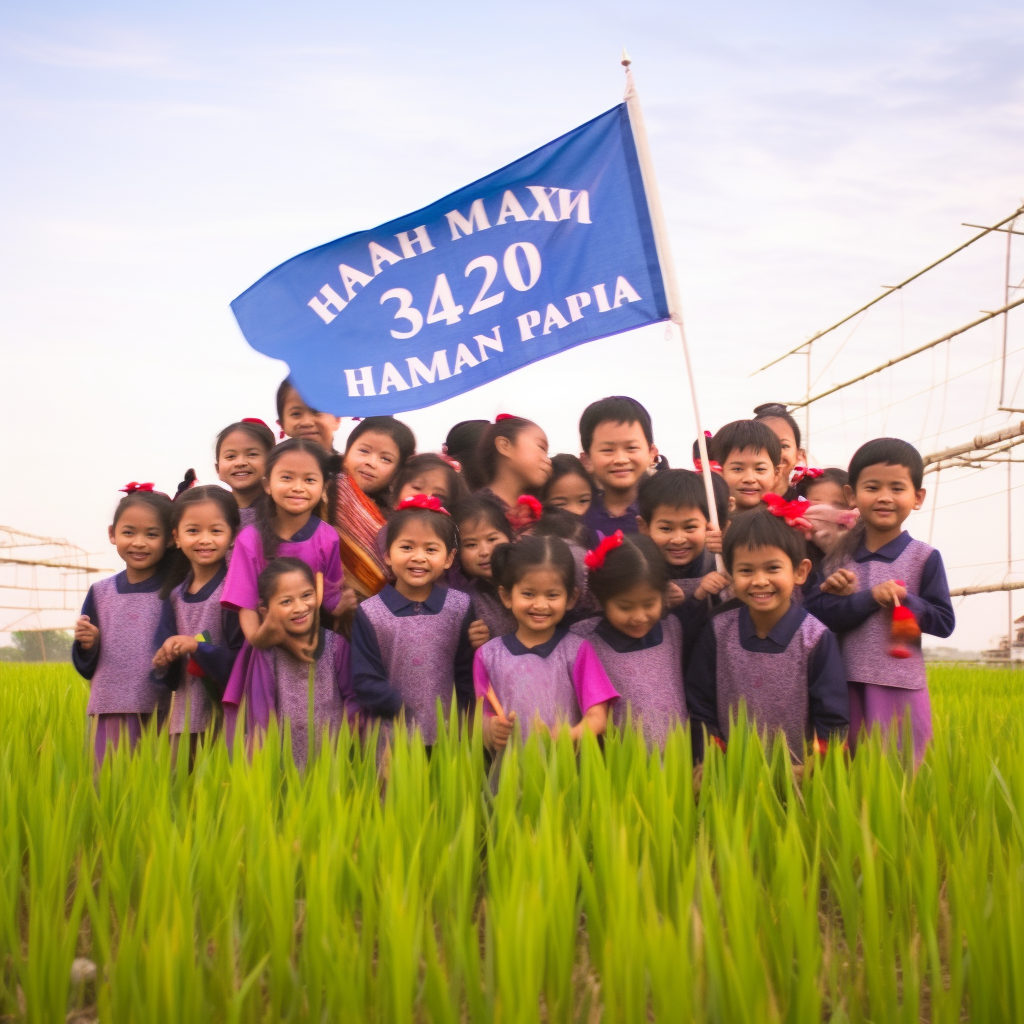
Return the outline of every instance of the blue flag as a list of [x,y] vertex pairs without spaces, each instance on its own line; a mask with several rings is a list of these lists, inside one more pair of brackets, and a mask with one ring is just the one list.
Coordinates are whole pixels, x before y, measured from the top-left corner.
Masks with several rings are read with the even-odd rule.
[[268,273],[232,302],[232,309],[248,343],[259,352],[286,361],[297,390],[312,407],[338,415],[359,416],[397,413],[438,403],[563,350],[668,318],[666,294],[626,104],[621,104],[549,144],[425,208],[371,230],[355,233],[296,256]]

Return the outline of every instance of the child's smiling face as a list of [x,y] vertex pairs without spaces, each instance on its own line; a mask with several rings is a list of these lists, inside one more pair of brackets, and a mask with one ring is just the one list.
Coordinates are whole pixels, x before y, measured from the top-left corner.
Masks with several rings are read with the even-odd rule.
[[767,451],[749,449],[735,449],[728,454],[722,466],[722,475],[739,510],[758,508],[764,495],[773,492],[777,469],[772,463]]
[[174,539],[193,567],[217,565],[225,559],[233,538],[232,531],[216,501],[189,502],[185,507],[177,527],[173,532]]
[[247,505],[259,494],[264,473],[267,453],[263,446],[245,431],[237,430],[228,435],[221,444],[216,467],[219,479],[230,487],[237,497],[248,499]]
[[310,512],[319,504],[323,493],[324,480],[317,460],[307,452],[293,451],[285,454],[272,466],[269,477],[264,479],[264,488],[277,508],[290,515],[297,516]]
[[846,488],[847,494],[859,510],[861,518],[869,530],[885,533],[899,530],[912,511],[921,507],[926,493],[924,489],[915,489],[908,467],[880,463],[867,466],[858,475],[855,489]]
[[426,522],[418,518],[413,518],[406,523],[390,546],[385,559],[395,574],[397,588],[406,598],[430,588],[451,565],[454,558],[454,551],[448,551],[440,535]]
[[810,570],[811,563],[805,559],[795,566],[787,553],[780,548],[772,546],[753,548],[738,545],[733,552],[730,569],[735,596],[748,607],[756,622],[773,619],[777,621],[789,609],[794,589],[804,583]]
[[664,601],[663,593],[646,582],[641,582],[607,600],[602,607],[609,624],[622,633],[635,639],[641,639],[647,635],[661,619]]
[[638,518],[639,531],[650,537],[658,547],[668,564],[674,566],[687,566],[704,552],[708,522],[701,509],[692,507],[673,507],[666,505],[659,505],[652,511],[650,524]]
[[497,546],[510,542],[509,536],[500,530],[484,517],[480,517],[474,520],[470,520],[460,523],[460,544],[459,548],[463,572],[466,576],[492,579],[491,559],[493,551]]
[[356,439],[345,453],[343,468],[355,481],[366,494],[375,494],[389,487],[399,469],[400,455],[398,445],[389,434],[373,430],[368,430]]
[[117,521],[108,531],[110,541],[115,547],[119,556],[133,573],[150,575],[164,555],[170,540],[156,511],[144,504],[131,505],[122,512]]
[[636,488],[657,457],[657,448],[648,442],[640,422],[620,423],[605,421],[595,427],[589,451],[581,454],[581,461],[602,488],[611,492],[626,493]]
[[283,573],[279,578],[274,592],[270,597],[265,608],[267,615],[278,623],[285,632],[292,636],[300,637],[308,634],[312,628],[316,606],[316,592],[315,587],[303,572],[296,571]]

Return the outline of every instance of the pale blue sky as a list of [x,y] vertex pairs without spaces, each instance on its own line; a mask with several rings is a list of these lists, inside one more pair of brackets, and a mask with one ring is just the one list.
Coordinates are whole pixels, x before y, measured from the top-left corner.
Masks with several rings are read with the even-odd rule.
[[[1024,8],[1011,3],[723,4],[223,4],[42,4],[0,11],[0,325],[4,372],[0,378],[0,424],[5,434],[0,522],[103,549],[106,520],[124,480],[149,478],[170,489],[188,465],[211,480],[210,443],[219,426],[243,415],[273,416],[272,397],[282,369],[246,348],[230,314],[228,302],[272,266],[311,246],[412,210],[494,169],[618,102],[623,85],[617,56],[624,43],[634,58],[676,257],[705,418],[712,429],[763,400],[798,398],[805,388],[802,360],[751,381],[748,372],[969,236],[961,221],[992,222],[1024,200]],[[428,449],[461,417],[515,410],[540,420],[557,450],[575,450],[574,424],[584,403],[611,391],[636,394],[655,414],[657,440],[682,465],[694,428],[680,355],[659,327],[574,350],[447,404],[407,416]],[[945,352],[920,358],[813,410],[811,448],[819,463],[844,463],[859,442],[884,432],[902,434],[928,451],[1001,425],[1007,416],[994,413],[999,327],[993,324],[950,346],[951,385],[944,399]],[[813,371],[825,387],[1002,304],[1003,238],[987,240],[925,283],[879,306],[827,368],[848,330],[822,346]],[[944,479],[934,533],[958,584],[999,579],[1005,550],[1005,501],[949,504],[1002,489],[1006,474],[995,469],[975,480]],[[956,643],[983,646],[1006,610],[1003,597],[965,603]],[[1011,322],[1010,349],[1024,345],[1024,321]],[[1024,244],[1014,262],[1015,281],[1024,277]],[[1010,362],[1014,382],[1024,363],[1019,353]]]

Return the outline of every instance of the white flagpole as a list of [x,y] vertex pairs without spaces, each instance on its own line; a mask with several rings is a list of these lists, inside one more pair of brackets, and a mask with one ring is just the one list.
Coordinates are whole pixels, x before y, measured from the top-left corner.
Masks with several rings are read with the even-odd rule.
[[[652,160],[640,101],[631,70],[631,59],[623,48],[621,63],[625,67],[626,81],[625,100],[632,130],[651,220],[654,238],[667,297],[670,319],[677,329],[684,354],[697,430],[697,437],[711,525],[720,529],[705,435],[703,431],[693,370],[683,323],[681,304],[673,259]],[[724,564],[720,555],[716,555],[717,571],[724,572]]]

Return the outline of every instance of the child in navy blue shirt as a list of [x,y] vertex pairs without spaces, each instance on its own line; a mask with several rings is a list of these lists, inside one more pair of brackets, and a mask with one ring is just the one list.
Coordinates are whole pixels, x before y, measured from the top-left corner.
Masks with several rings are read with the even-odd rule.
[[860,522],[825,563],[825,580],[807,594],[807,608],[839,635],[850,690],[851,732],[854,742],[862,724],[869,732],[876,723],[885,731],[910,716],[916,761],[920,761],[932,734],[930,704],[923,656],[919,644],[899,645],[896,657],[892,640],[893,609],[899,604],[909,608],[923,633],[947,638],[956,624],[941,553],[903,531],[904,521],[924,503],[923,460],[913,445],[895,438],[880,438],[861,446],[851,460],[846,495],[860,512]]
[[[728,741],[731,718],[743,700],[749,716],[766,737],[783,732],[794,760],[803,761],[803,742],[825,744],[848,727],[849,711],[845,673],[836,637],[792,598],[795,590],[804,582],[810,570],[802,535],[763,507],[740,514],[732,520],[723,545],[723,557],[737,597],[717,610],[701,635],[689,667],[685,688],[690,717],[723,743]],[[695,729],[694,747],[697,758],[702,754],[703,742]]]
[[[670,581],[667,594],[668,606],[673,607],[687,598],[716,600],[728,582],[717,570],[715,556],[722,548],[722,533],[711,526],[704,482],[698,474],[687,470],[670,469],[644,480],[639,490],[638,530],[652,539],[665,561]],[[729,500],[728,489],[721,477],[715,473],[713,479],[719,523],[727,523]]]
[[646,409],[634,399],[622,396],[613,396],[593,403],[586,408],[580,420],[581,460],[599,489],[584,516],[587,526],[600,538],[613,535],[617,529],[627,533],[637,532],[638,494],[640,484],[658,458],[650,416]]

